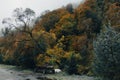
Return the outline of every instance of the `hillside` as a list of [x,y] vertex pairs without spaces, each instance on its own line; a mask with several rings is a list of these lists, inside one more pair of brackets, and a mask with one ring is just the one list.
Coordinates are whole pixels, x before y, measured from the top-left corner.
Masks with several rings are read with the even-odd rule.
[[[34,68],[37,66],[45,65],[47,64],[52,65],[56,68],[59,68],[69,73],[70,74],[88,74],[88,75],[92,74],[91,67],[92,69],[91,64],[93,61],[94,56],[93,45],[93,39],[94,41],[101,31],[103,31],[105,27],[103,26],[107,25],[111,25],[116,31],[120,32],[120,20],[119,22],[120,16],[120,2],[116,0],[86,0],[85,2],[80,4],[77,8],[73,8],[72,4],[69,4],[65,7],[60,8],[52,11],[45,11],[45,13],[41,15],[36,19],[33,20],[35,21],[29,21],[29,25],[26,21],[27,20],[31,20],[31,16],[35,14],[34,13],[31,9],[27,9],[23,12],[27,14],[21,17],[21,15],[14,17],[20,22],[24,24],[21,26],[18,25],[12,29],[10,28],[13,23],[9,23],[9,27],[3,29],[3,35],[5,35],[0,38],[0,63],[10,64],[15,65],[21,66],[29,68]],[[3,23],[8,24],[8,19],[3,22]],[[18,10],[19,13],[19,8],[17,8],[16,11]],[[29,12],[30,10],[30,13],[26,13]]]

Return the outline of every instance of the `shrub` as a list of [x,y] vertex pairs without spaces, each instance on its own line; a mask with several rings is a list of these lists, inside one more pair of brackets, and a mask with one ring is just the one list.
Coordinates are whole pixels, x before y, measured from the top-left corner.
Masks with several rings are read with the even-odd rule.
[[71,75],[72,74],[78,74],[78,67],[77,63],[78,65],[81,59],[81,57],[79,53],[74,53],[76,52],[72,51],[67,53],[64,55],[65,56],[61,58],[60,64],[60,68],[66,70],[64,71]]

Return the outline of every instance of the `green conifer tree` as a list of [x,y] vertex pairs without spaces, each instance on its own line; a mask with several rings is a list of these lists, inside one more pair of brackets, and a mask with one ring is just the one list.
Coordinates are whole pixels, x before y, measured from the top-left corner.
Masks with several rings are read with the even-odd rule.
[[106,27],[105,31],[101,32],[99,36],[97,38],[95,42],[94,40],[93,47],[94,45],[95,58],[93,66],[94,66],[93,70],[96,75],[102,78],[104,79],[102,80],[120,80],[120,76],[119,78],[120,74],[120,33],[119,33],[115,31],[111,28],[110,27]]

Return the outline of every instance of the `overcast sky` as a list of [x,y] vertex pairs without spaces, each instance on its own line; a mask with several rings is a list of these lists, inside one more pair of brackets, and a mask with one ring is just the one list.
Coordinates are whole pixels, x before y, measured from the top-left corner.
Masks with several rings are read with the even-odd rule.
[[0,0],[0,30],[3,26],[4,27],[1,23],[3,19],[3,18],[10,17],[11,17],[12,13],[15,8],[30,8],[36,12],[36,14],[39,14],[45,11],[46,10],[52,10],[63,6],[69,3],[79,3],[82,1],[80,0]]

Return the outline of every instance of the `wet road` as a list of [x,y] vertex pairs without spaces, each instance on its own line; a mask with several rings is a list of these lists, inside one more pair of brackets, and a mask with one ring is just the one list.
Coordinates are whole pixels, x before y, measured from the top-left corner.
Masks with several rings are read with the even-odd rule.
[[29,80],[27,79],[32,80],[37,80],[35,74],[36,73],[25,71],[21,71],[23,70],[19,71],[16,71],[14,68],[14,66],[2,65],[0,63],[0,80]]
[[3,68],[0,68],[0,80],[21,80],[19,79],[20,77],[15,75]]

